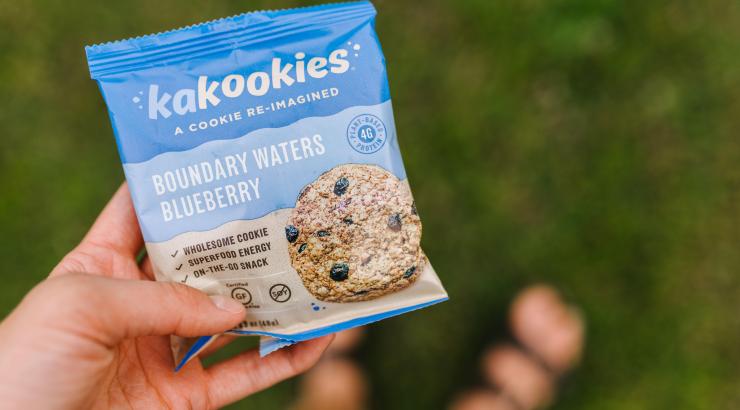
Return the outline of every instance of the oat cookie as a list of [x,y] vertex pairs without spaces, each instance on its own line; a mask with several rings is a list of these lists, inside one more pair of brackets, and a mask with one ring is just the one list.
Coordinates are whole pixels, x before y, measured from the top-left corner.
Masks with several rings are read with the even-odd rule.
[[287,223],[286,233],[291,261],[309,291],[320,300],[335,302],[349,302],[373,299],[405,288],[418,277],[425,258],[419,247],[422,230],[408,184],[382,168],[370,165],[350,164],[335,167],[304,188]]

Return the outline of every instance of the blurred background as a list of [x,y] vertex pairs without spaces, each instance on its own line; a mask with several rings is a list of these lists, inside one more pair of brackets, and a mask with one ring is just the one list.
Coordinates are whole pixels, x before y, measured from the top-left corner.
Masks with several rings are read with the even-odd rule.
[[[423,246],[452,296],[445,304],[373,325],[357,355],[371,381],[373,409],[440,408],[465,387],[480,383],[479,358],[486,345],[507,335],[507,307],[517,290],[538,280],[554,285],[587,318],[587,344],[581,366],[562,383],[555,409],[727,409],[740,407],[740,252],[740,139],[740,5],[737,1],[509,0],[420,1],[378,0],[377,28],[386,56],[400,142],[424,227]],[[187,3],[173,0],[115,2],[7,0],[0,3],[0,255],[4,280],[0,289],[0,312],[4,316],[78,242],[101,208],[124,179],[103,100],[88,74],[83,46],[177,27],[251,10],[315,4],[301,1],[216,1]],[[239,403],[234,408],[283,409],[292,401],[297,383],[291,380]],[[223,357],[255,343],[242,340],[222,353]]]

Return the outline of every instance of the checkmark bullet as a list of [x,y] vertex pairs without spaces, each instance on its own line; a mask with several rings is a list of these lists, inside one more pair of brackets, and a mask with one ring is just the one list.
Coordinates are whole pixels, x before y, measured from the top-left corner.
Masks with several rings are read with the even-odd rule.
[[180,271],[179,270],[181,269],[182,265],[181,263],[177,268],[176,266],[176,270]]
[[173,258],[178,254],[179,250],[176,250],[174,254],[171,254],[171,258],[172,256]]

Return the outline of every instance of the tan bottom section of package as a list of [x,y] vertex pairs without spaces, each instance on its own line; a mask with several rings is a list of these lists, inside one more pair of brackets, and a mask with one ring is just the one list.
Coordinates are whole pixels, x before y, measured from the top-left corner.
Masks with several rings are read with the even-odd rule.
[[292,265],[288,249],[291,245],[286,239],[285,228],[292,209],[282,209],[254,220],[232,221],[208,232],[189,232],[162,243],[147,243],[147,250],[152,261],[157,280],[180,282],[212,294],[228,295],[244,304],[248,312],[239,329],[287,335],[296,334],[355,319],[438,300],[447,296],[429,261],[419,265],[422,271],[414,282],[400,290],[391,289],[388,293],[372,300],[343,303],[321,301],[308,292],[304,283]]

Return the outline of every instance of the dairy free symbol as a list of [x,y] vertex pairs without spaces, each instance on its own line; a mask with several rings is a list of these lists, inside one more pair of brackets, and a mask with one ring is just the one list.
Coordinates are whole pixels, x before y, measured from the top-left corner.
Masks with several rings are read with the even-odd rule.
[[231,293],[231,297],[246,306],[252,301],[252,296],[250,292],[246,289],[241,287],[235,287]]
[[271,298],[278,303],[282,303],[287,301],[291,298],[291,293],[290,288],[283,284],[275,284],[270,288],[269,293]]

